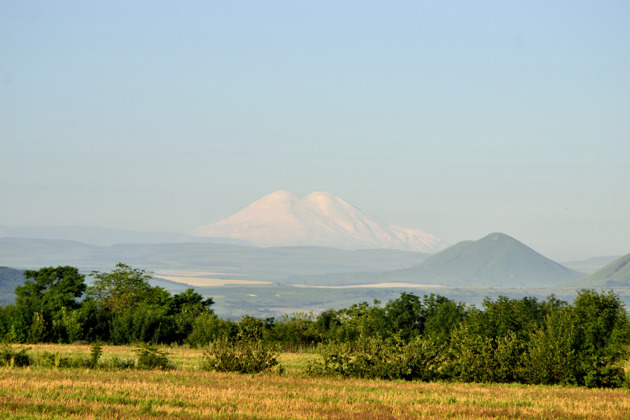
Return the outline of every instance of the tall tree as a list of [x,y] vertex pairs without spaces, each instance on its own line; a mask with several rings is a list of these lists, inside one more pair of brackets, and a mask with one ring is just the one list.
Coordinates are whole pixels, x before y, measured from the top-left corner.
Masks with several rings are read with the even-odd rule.
[[107,311],[117,313],[127,311],[142,303],[163,303],[170,298],[170,294],[160,287],[153,287],[148,283],[152,277],[152,273],[144,270],[134,268],[123,263],[118,263],[113,271],[107,273],[95,271],[91,274],[95,279],[92,285],[88,288],[87,293],[88,298],[94,299],[101,308]]
[[16,306],[23,321],[14,323],[32,329],[31,341],[56,341],[62,338],[57,335],[62,333],[53,331],[52,326],[61,325],[67,311],[77,309],[80,305],[78,300],[86,289],[85,278],[76,267],[65,266],[45,267],[38,270],[26,270],[24,273],[26,280],[23,285],[16,287]]
[[385,306],[385,312],[386,324],[391,328],[391,332],[399,334],[402,339],[407,342],[413,337],[419,334],[423,330],[425,320],[423,316],[423,306],[420,298],[412,293],[407,293],[403,292],[400,297],[394,300],[390,300]]

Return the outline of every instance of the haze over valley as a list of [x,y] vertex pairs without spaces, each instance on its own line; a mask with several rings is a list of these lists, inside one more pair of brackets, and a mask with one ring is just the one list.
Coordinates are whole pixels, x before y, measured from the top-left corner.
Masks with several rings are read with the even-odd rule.
[[[573,269],[546,257],[514,238],[497,231],[479,239],[462,241],[449,246],[435,235],[421,230],[392,226],[358,209],[331,193],[313,193],[302,199],[282,189],[264,197],[224,220],[200,227],[190,234],[138,233],[88,228],[50,228],[39,230],[32,228],[24,230],[23,237],[5,236],[21,232],[16,229],[5,229],[0,241],[0,265],[18,269],[34,269],[44,266],[71,265],[86,273],[96,270],[107,271],[120,262],[154,272],[153,282],[173,292],[180,292],[190,287],[216,299],[218,313],[226,317],[250,314],[275,316],[292,311],[318,311],[371,299],[388,300],[405,290],[418,294],[437,293],[478,305],[487,296],[507,295],[511,296],[534,295],[542,298],[553,292],[569,300],[581,285],[613,287],[622,291],[630,287],[630,274],[627,270],[628,257],[600,257],[588,261],[565,263],[582,270]],[[15,283],[16,271],[6,273],[7,284]],[[4,301],[12,300],[5,290]],[[117,239],[121,243],[109,244]]]
[[[222,313],[271,308],[320,308],[339,304],[342,295],[369,300],[409,287],[421,294],[427,284],[472,303],[498,292],[499,285],[543,295],[559,285],[570,284],[568,299],[581,284],[626,284],[624,267],[610,267],[603,277],[577,278],[575,271],[589,275],[630,252],[630,164],[630,86],[629,82],[630,2],[496,2],[372,2],[152,2],[0,2],[0,145],[0,236],[2,243],[1,265],[14,268],[64,264],[108,270],[121,261],[155,271],[169,287],[210,287],[203,294],[226,296],[215,300]],[[505,246],[494,249],[491,238],[497,235]],[[234,306],[220,308],[230,298]]]

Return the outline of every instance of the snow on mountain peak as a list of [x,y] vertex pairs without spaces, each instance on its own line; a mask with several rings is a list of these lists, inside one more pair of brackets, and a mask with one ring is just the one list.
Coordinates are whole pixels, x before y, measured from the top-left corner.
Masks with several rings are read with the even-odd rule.
[[389,225],[365,213],[329,192],[314,192],[303,198],[284,190],[278,190],[254,202],[244,209],[227,218],[212,224],[202,226],[194,231],[192,235],[212,237],[229,237],[245,240],[257,246],[289,246],[312,245],[347,249],[382,248],[410,250],[422,252],[434,252],[444,248],[445,244],[436,237],[419,229],[409,229]]

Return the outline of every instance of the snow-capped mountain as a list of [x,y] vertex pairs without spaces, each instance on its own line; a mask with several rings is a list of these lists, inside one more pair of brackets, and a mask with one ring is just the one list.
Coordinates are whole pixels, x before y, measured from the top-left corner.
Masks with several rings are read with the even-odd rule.
[[256,246],[301,246],[310,245],[349,249],[381,248],[407,250],[430,253],[443,249],[447,246],[436,236],[417,229],[411,229],[389,225],[374,217],[370,216],[331,193],[323,192],[315,192],[303,198],[297,196],[287,191],[280,190],[261,198],[244,209],[229,217],[215,223],[199,227],[192,234],[198,236],[235,238],[248,241]]

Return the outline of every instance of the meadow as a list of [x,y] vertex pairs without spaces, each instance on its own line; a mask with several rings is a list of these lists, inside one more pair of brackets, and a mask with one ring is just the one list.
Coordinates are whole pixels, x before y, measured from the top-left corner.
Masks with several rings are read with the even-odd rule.
[[[41,367],[36,363],[24,368],[0,367],[0,417],[17,419],[28,418],[191,418],[380,418],[539,418],[543,419],[580,418],[628,419],[630,411],[630,391],[623,389],[590,389],[578,387],[413,382],[369,380],[328,377],[310,377],[306,370],[308,363],[320,356],[315,353],[282,353],[279,359],[284,369],[282,373],[275,372],[255,375],[209,372],[202,369],[202,350],[183,347],[164,347],[176,369],[164,371],[159,370],[62,368]],[[71,356],[79,354],[89,357],[90,345],[30,345],[29,353],[36,359],[45,352]],[[103,346],[102,365],[115,358],[130,359],[134,357],[134,346]]]

